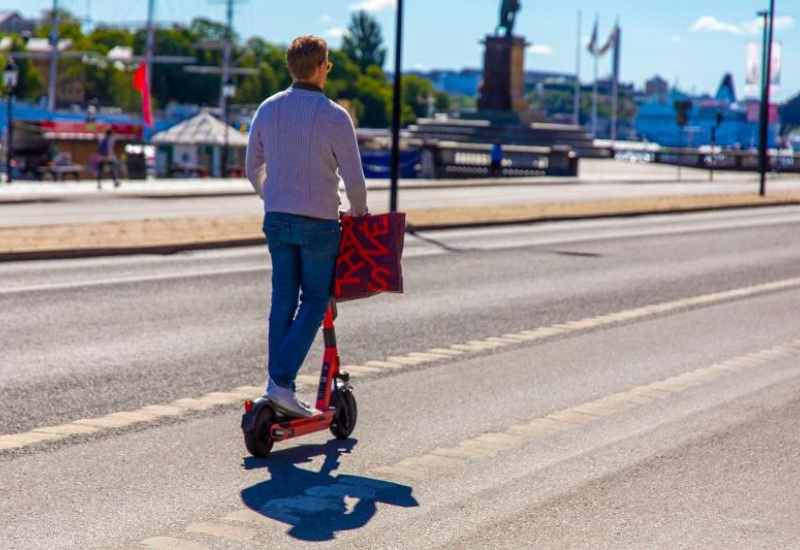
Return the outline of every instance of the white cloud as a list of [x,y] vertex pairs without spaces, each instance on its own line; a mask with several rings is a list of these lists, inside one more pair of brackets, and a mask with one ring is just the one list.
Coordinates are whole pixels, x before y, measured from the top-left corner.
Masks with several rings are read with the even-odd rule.
[[793,17],[789,16],[780,16],[775,18],[774,25],[776,30],[785,30],[794,26],[795,21]]
[[703,31],[714,32],[726,32],[734,34],[744,34],[744,30],[738,25],[721,21],[713,16],[702,16],[689,28],[693,32],[699,32]]
[[[742,27],[746,33],[754,35],[761,34],[764,24],[763,18],[759,17],[749,22],[742,24]],[[779,16],[774,19],[774,27],[776,31],[780,31],[788,29],[793,26],[795,21],[793,17],[789,16]]]
[[320,16],[319,21],[321,24],[325,25],[329,24],[333,22],[333,17],[327,14],[324,14]]
[[325,37],[332,39],[340,39],[349,34],[347,29],[343,27],[335,27],[328,29],[325,33]]
[[[737,35],[759,35],[763,27],[763,18],[758,18],[745,22],[737,24],[722,21],[713,16],[703,16],[693,23],[690,29],[693,32],[725,32]],[[775,30],[781,31],[791,28],[795,22],[794,18],[790,16],[777,16],[774,21]]]
[[551,47],[544,44],[533,44],[528,47],[529,53],[536,55],[553,55],[553,50]]
[[357,11],[378,12],[391,9],[395,9],[397,4],[395,0],[363,0],[355,4],[351,4],[348,8],[352,11]]
[[748,34],[755,35],[760,33],[763,26],[763,18],[758,18],[756,19],[742,24],[742,28],[744,33]]

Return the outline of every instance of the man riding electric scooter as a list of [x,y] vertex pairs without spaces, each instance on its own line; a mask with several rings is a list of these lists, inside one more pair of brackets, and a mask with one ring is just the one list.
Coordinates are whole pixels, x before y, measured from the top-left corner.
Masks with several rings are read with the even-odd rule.
[[268,364],[269,374],[265,395],[278,412],[288,417],[305,418],[320,413],[296,397],[295,379],[323,321],[330,302],[336,259],[340,243],[339,214],[339,176],[344,180],[352,215],[361,216],[368,214],[366,185],[354,126],[347,111],[326,97],[323,90],[332,65],[328,60],[328,48],[324,39],[304,35],[292,41],[287,53],[288,67],[293,79],[292,87],[271,97],[261,104],[253,118],[246,155],[246,173],[257,194],[263,199],[265,211],[263,228],[272,260],[272,299],[269,320]]

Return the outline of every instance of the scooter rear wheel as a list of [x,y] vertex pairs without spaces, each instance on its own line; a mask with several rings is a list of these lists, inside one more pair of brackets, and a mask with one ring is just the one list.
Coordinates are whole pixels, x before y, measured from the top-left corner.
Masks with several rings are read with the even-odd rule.
[[331,432],[337,439],[345,439],[349,438],[355,428],[358,414],[356,401],[352,391],[348,390],[338,390],[334,393],[336,412],[330,427]]
[[244,433],[245,444],[249,453],[255,457],[260,458],[264,458],[270,453],[274,443],[270,436],[270,429],[275,419],[275,414],[273,410],[270,406],[263,406],[256,417],[253,429]]

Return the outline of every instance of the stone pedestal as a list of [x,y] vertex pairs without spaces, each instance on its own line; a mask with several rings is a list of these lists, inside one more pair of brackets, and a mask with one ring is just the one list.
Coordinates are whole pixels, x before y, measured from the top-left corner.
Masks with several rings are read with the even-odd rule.
[[501,112],[514,113],[522,115],[528,112],[528,103],[525,97],[524,88],[524,66],[526,43],[525,39],[521,37],[487,36],[485,42],[485,47],[483,82],[478,103],[479,111]]

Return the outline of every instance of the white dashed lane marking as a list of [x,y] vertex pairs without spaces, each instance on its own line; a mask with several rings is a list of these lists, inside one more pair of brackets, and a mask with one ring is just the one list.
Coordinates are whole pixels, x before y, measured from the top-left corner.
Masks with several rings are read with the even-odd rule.
[[[443,447],[390,464],[369,468],[365,474],[382,478],[377,480],[340,473],[333,484],[308,488],[301,494],[269,500],[256,510],[246,508],[228,513],[218,520],[189,524],[179,536],[208,535],[224,541],[227,545],[257,540],[259,529],[268,529],[285,524],[298,525],[315,514],[336,510],[360,499],[378,499],[382,489],[396,487],[431,476],[460,476],[464,468],[483,467],[479,463],[536,441],[556,436],[569,430],[582,429],[628,411],[681,393],[747,369],[753,369],[800,353],[800,337],[787,343],[626,390],[510,426],[503,431],[483,433],[448,447]],[[183,538],[155,537],[141,543],[147,548],[197,548],[183,545],[197,544]]]
[[[755,296],[761,294],[800,287],[800,276],[773,282],[651,305],[529,330],[455,344],[445,348],[435,348],[422,352],[414,352],[401,356],[391,356],[384,359],[367,361],[362,365],[343,366],[343,370],[349,370],[354,378],[364,377],[441,361],[448,361],[455,357],[496,349],[532,341],[621,323],[688,308]],[[194,411],[200,411],[239,403],[244,399],[262,394],[263,387],[245,386],[226,392],[214,392],[195,398],[180,399],[168,404],[147,406],[137,410],[114,413],[99,418],[79,419],[63,425],[39,428],[24,433],[0,435],[0,453],[76,436],[123,428],[136,424],[151,422],[168,417],[178,417]],[[655,386],[641,390],[631,397],[648,397],[656,399],[703,381],[689,378],[664,381]],[[318,377],[309,375],[299,375],[297,381],[302,390],[315,389],[318,384]],[[773,357],[783,351],[777,348],[763,352],[766,357]],[[742,361],[759,361],[760,357],[746,357]],[[725,369],[736,369],[738,364],[730,364]],[[746,368],[748,364],[742,364],[740,368]]]

